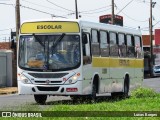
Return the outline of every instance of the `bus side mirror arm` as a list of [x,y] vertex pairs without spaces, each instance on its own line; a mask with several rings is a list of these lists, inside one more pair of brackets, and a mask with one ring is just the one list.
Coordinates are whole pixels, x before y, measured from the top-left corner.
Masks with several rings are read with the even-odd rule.
[[88,43],[87,36],[84,32],[82,35],[82,40],[83,44],[87,44]]

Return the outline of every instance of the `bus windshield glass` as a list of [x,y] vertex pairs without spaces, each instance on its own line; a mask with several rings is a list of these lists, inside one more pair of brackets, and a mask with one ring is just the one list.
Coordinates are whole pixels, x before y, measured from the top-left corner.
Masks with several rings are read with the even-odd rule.
[[64,34],[58,35],[36,35],[32,34],[34,35],[30,35],[22,36],[20,37],[19,46],[19,67],[23,69],[26,69],[34,71],[38,70],[43,71],[47,70],[54,71],[60,71],[72,69],[77,68],[80,64],[80,39],[79,35],[68,35]]

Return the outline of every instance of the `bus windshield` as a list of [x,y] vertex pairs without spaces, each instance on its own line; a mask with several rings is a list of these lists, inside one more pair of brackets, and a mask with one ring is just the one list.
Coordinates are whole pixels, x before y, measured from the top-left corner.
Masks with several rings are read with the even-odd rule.
[[79,35],[68,35],[64,34],[58,35],[36,35],[32,34],[34,35],[28,35],[22,36],[20,37],[19,46],[19,67],[23,69],[26,69],[34,71],[35,70],[46,71],[44,70],[57,71],[73,69],[79,66],[80,64],[80,39]]

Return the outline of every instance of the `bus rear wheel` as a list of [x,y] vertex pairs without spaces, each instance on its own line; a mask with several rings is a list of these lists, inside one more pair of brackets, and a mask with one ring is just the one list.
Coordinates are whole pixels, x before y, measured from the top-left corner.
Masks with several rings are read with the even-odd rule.
[[47,95],[34,95],[34,98],[37,103],[41,105],[44,105],[45,104],[47,99]]
[[111,93],[111,96],[114,98],[118,97],[123,98],[128,98],[129,96],[129,79],[125,78],[124,83],[123,92],[117,92]]
[[124,86],[124,92],[122,93],[122,97],[127,98],[129,95],[129,83],[125,81]]

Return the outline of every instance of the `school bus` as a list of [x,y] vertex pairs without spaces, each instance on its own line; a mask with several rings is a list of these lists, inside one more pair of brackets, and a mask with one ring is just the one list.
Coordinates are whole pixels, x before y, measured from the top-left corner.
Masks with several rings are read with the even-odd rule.
[[72,99],[75,100],[86,97],[91,100],[95,101],[96,97],[101,95],[105,95],[109,93],[113,96],[122,96],[127,97],[130,90],[141,85],[143,78],[143,53],[141,37],[141,32],[137,30],[130,29],[114,25],[77,20],[61,19],[57,19],[53,20],[36,20],[26,21],[22,23],[20,30],[20,34],[18,44],[18,74],[17,72],[18,80],[18,88],[19,94],[25,94],[34,95],[35,101],[40,104],[45,104],[48,95],[58,95],[71,96]]

